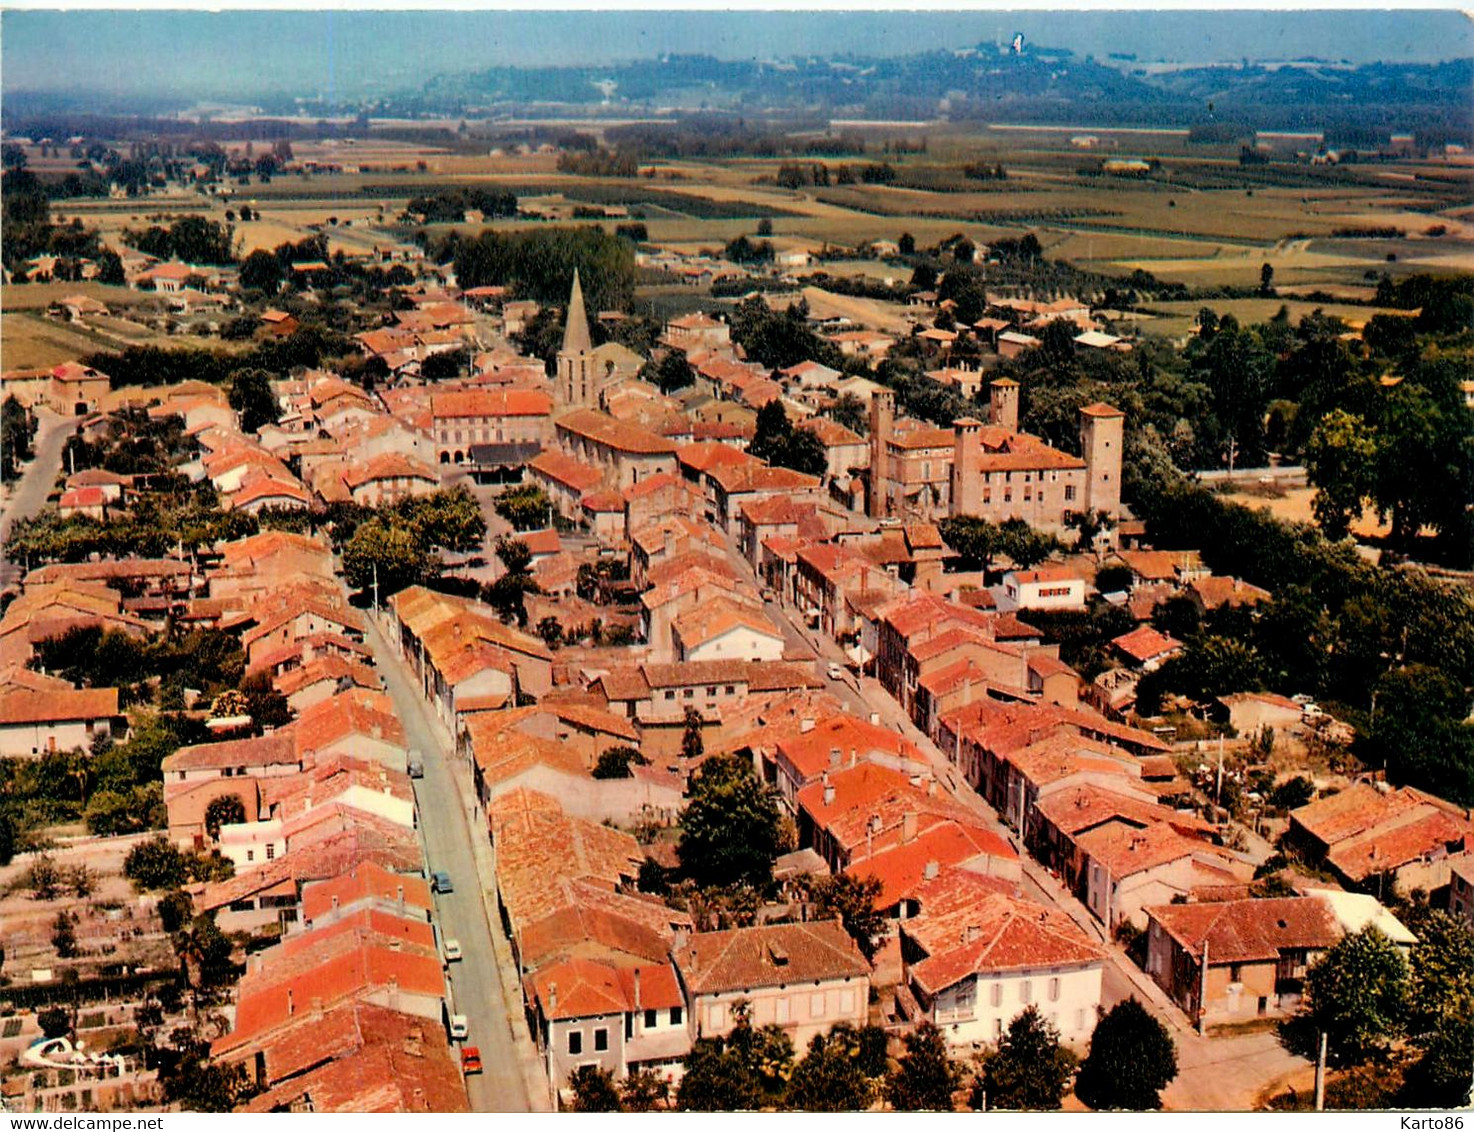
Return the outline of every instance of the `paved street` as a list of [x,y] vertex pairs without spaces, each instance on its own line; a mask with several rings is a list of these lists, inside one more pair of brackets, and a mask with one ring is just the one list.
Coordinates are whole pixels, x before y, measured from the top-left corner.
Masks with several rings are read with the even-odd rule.
[[459,940],[465,957],[447,968],[456,1010],[469,1018],[469,1044],[479,1046],[486,1072],[466,1079],[472,1110],[496,1112],[548,1111],[547,1087],[538,1085],[539,1072],[520,1012],[520,991],[503,982],[510,957],[484,894],[495,890],[490,851],[481,821],[467,813],[469,776],[453,765],[448,734],[424,703],[407,670],[372,619],[365,635],[411,745],[424,753],[425,776],[414,781],[428,868],[449,873],[454,883],[454,892],[436,896],[436,914],[443,936]]
[[[43,507],[56,479],[65,442],[75,424],[74,420],[59,415],[39,406],[35,411],[39,423],[33,446],[34,458],[26,467],[20,481],[12,487],[0,511],[0,544],[7,537],[13,524],[21,519],[31,517]],[[6,562],[0,570],[0,583],[8,584],[19,576],[23,565]]]

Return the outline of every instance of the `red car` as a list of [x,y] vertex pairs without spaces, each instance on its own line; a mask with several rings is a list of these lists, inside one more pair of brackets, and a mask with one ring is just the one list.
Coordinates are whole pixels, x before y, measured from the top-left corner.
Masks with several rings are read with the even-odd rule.
[[465,1046],[461,1052],[461,1067],[464,1075],[469,1075],[473,1073],[482,1073],[483,1067],[479,1047],[473,1046]]

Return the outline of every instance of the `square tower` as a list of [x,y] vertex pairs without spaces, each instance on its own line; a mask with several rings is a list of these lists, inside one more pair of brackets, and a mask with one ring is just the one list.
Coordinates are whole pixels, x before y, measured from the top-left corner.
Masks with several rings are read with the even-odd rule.
[[981,422],[973,418],[961,418],[954,421],[954,451],[950,497],[951,495],[951,515],[976,515],[980,514],[982,481],[981,468]]
[[1119,518],[1121,501],[1121,476],[1124,435],[1124,413],[1108,404],[1097,402],[1080,409],[1080,435],[1081,453],[1086,465],[1086,478],[1083,505],[1086,509],[1106,512],[1112,519]]
[[1018,432],[1020,387],[1018,382],[1008,378],[998,378],[991,383],[989,389],[989,423],[1012,433]]
[[871,455],[869,475],[868,514],[874,518],[882,518],[889,514],[888,497],[888,443],[893,433],[895,406],[895,393],[889,389],[876,389],[871,396],[869,422]]

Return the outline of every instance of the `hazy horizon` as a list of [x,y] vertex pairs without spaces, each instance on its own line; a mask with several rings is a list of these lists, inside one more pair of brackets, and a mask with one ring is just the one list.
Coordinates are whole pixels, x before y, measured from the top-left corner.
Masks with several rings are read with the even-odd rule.
[[0,61],[4,92],[200,99],[286,95],[348,101],[417,89],[432,77],[496,66],[602,65],[675,53],[746,59],[854,55],[886,56],[1004,41],[1021,31],[1032,43],[1097,56],[1133,54],[1138,64],[1272,62],[1308,57],[1355,63],[1430,63],[1474,56],[1474,22],[1453,10],[1167,11],[774,12],[652,11],[517,12],[379,11],[46,11],[10,9],[0,15]]

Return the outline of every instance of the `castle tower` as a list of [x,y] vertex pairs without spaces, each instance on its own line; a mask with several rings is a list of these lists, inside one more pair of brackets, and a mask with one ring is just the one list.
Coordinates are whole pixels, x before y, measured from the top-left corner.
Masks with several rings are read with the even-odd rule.
[[981,422],[973,418],[961,418],[954,421],[954,454],[951,477],[951,515],[980,515],[982,478],[981,469]]
[[1012,434],[1018,432],[1019,410],[1019,383],[1009,378],[1000,378],[990,383],[989,416],[990,424],[1005,429]]
[[557,356],[558,386],[564,406],[593,406],[597,400],[591,338],[578,270],[575,268],[566,319],[564,340]]
[[869,421],[871,457],[869,474],[868,513],[872,518],[882,518],[889,514],[888,499],[888,442],[893,433],[895,398],[894,392],[889,389],[878,389],[872,393]]
[[1083,505],[1086,509],[1103,511],[1115,519],[1120,515],[1122,457],[1124,438],[1124,413],[1108,404],[1097,402],[1080,409],[1080,431],[1081,453],[1086,465],[1086,478]]

